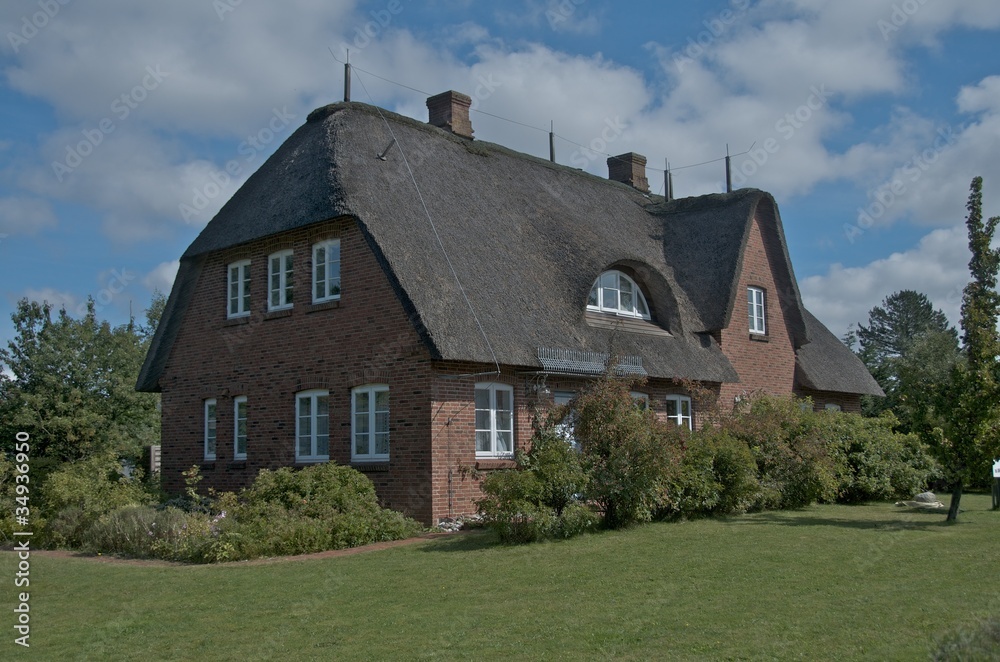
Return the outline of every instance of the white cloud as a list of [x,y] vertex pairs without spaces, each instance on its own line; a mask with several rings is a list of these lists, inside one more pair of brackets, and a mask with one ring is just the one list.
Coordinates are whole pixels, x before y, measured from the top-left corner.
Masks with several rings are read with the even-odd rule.
[[57,225],[55,214],[47,201],[40,199],[21,196],[12,196],[10,197],[0,197],[0,232],[4,237],[15,234],[31,235],[43,229]]
[[968,242],[965,226],[934,230],[922,238],[916,247],[907,251],[899,252],[861,267],[845,267],[840,264],[833,264],[826,274],[802,279],[799,284],[804,304],[838,336],[842,335],[852,323],[867,323],[869,311],[886,297],[899,290],[910,289],[926,294],[936,308],[942,309],[954,325],[959,322],[962,291],[969,277],[967,264],[969,259]]
[[164,294],[169,294],[172,288],[175,277],[179,268],[179,260],[174,260],[159,264],[143,278],[142,283],[150,290],[157,290]]

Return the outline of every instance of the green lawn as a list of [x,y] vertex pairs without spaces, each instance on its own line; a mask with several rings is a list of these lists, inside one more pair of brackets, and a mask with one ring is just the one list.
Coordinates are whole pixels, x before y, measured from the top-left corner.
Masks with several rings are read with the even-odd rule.
[[925,659],[935,634],[1000,610],[1000,513],[990,512],[990,496],[966,495],[961,523],[948,527],[940,514],[903,512],[890,504],[862,506],[817,506],[798,511],[649,526],[524,547],[500,547],[490,544],[488,534],[474,533],[341,558],[211,566],[141,566],[38,556],[31,558],[31,651],[13,645],[15,557],[0,553],[5,598],[0,625],[8,640],[0,644],[0,658],[111,660],[588,659]]

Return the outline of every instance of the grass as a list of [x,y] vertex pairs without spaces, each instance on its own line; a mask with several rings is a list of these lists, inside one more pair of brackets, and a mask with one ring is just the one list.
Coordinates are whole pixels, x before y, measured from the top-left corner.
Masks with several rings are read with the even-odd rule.
[[[989,495],[965,495],[960,523],[946,526],[943,515],[905,512],[887,503],[863,506],[816,506],[797,511],[649,526],[521,547],[495,547],[487,533],[475,533],[338,558],[211,566],[142,566],[33,555],[31,559],[31,654],[38,659],[179,660],[613,659],[618,660],[683,659],[926,659],[936,635],[998,611],[997,570],[1000,566],[1000,513],[991,512]],[[0,625],[9,635],[0,647],[13,646],[13,581],[3,580],[8,586]],[[0,574],[12,579],[17,561],[13,554],[0,553]]]

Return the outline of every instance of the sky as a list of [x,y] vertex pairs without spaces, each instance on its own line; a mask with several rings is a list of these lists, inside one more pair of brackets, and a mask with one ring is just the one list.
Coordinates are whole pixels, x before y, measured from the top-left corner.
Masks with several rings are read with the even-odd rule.
[[21,298],[45,301],[79,316],[92,296],[100,317],[118,325],[143,312],[154,290],[169,292],[181,254],[223,204],[315,108],[343,99],[343,64],[348,52],[355,68],[351,98],[427,121],[426,96],[452,89],[472,96],[475,138],[547,158],[549,127],[554,127],[557,162],[607,177],[606,155],[634,151],[647,156],[650,188],[661,194],[664,164],[670,161],[676,198],[724,191],[726,149],[732,156],[734,186],[769,190],[778,203],[804,304],[840,337],[886,297],[901,288],[921,291],[957,325],[969,257],[964,210],[972,177],[984,176],[984,214],[1000,215],[1000,2],[986,0],[749,0],[599,2],[595,0],[428,1],[264,0],[93,0],[6,0],[0,17],[0,344],[14,337],[10,316]]

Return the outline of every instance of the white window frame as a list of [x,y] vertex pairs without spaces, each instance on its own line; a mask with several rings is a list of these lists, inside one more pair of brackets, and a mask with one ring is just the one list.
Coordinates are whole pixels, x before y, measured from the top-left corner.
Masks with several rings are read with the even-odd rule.
[[840,404],[836,403],[828,403],[830,402],[824,404],[824,410],[827,411],[841,412],[842,408]]
[[[329,447],[330,433],[329,414],[330,410],[329,391],[324,389],[313,389],[297,393],[295,399],[295,458],[297,462],[321,462],[329,460]],[[326,398],[327,410],[327,454],[319,453],[319,437],[318,430],[319,426],[318,403],[320,398]],[[301,400],[310,400],[309,427],[310,451],[307,455],[300,453],[300,439],[304,436],[302,428],[301,405]]]
[[[643,292],[634,280],[622,272],[615,270],[609,270],[601,274],[595,281],[588,296],[587,310],[646,320],[650,320],[649,307]],[[631,309],[622,305],[621,294],[626,285],[632,291],[632,305]],[[611,296],[612,301],[605,300],[607,296]]]
[[[294,299],[293,293],[294,275],[294,252],[291,248],[270,254],[268,258],[268,310],[271,311],[288,309],[292,307]],[[274,260],[279,260],[279,270],[275,273]],[[278,280],[277,287],[274,282],[276,276]],[[277,302],[274,301],[277,294]]]
[[[376,408],[379,393],[389,393],[389,385],[375,384],[352,388],[352,407],[351,411],[352,433],[352,461],[388,461],[390,444],[390,411],[388,401],[384,410],[380,410]],[[386,442],[385,453],[376,453],[377,434],[384,434]],[[362,396],[368,399],[368,411],[359,413],[357,409],[358,399]],[[358,439],[363,439],[367,440],[368,453],[358,453]],[[368,431],[358,431],[359,415],[364,416],[366,425]],[[384,414],[384,430],[380,430],[378,424],[380,414]]]
[[640,409],[647,410],[649,409],[649,395],[646,393],[635,391],[630,391],[630,395],[635,403]]
[[[227,318],[231,319],[250,315],[250,260],[242,260],[228,264],[227,270]],[[233,271],[237,271],[237,277],[234,282]],[[236,311],[233,310],[234,301],[236,305]],[[235,285],[236,291],[235,296],[233,290]]]
[[[676,394],[669,395],[664,399],[667,404],[667,420],[680,427],[685,427],[690,430],[693,429],[693,405],[690,396]],[[669,412],[671,402],[675,403],[674,406],[675,412],[672,416]],[[685,403],[687,407],[687,415],[684,414],[684,407]]]
[[[575,433],[576,411],[570,410],[564,419],[559,423],[555,425],[555,431],[558,436],[566,441],[574,450],[579,451],[582,449],[580,442],[576,438]],[[555,391],[553,394],[553,404],[558,406],[563,405],[568,405],[576,396],[575,392],[571,391]]]
[[[313,270],[312,299],[313,303],[318,303],[336,300],[340,300],[342,288],[340,267],[341,263],[340,254],[340,239],[331,239],[314,244],[312,253],[313,259]],[[337,257],[335,261],[329,259],[330,249],[336,247]],[[317,256],[320,249],[324,250],[324,260],[320,261]],[[331,284],[335,280],[337,292],[330,294]],[[319,287],[322,287],[323,296],[317,296]]]
[[762,335],[766,334],[766,292],[763,288],[754,286],[748,286],[747,290],[748,298],[748,321],[750,333]]
[[[247,421],[248,415],[247,396],[236,396],[233,401],[234,421],[233,447],[234,455],[234,460],[247,460],[248,425]],[[240,405],[243,405],[243,417],[240,416]],[[243,444],[243,449],[241,453],[240,449],[240,442],[242,438]],[[241,435],[240,425],[241,421],[243,424],[243,430]]]
[[203,409],[204,413],[203,442],[204,458],[207,462],[216,460],[217,454],[217,434],[218,430],[217,426],[218,418],[217,401],[213,398],[204,400]]
[[[514,431],[515,427],[514,420],[514,391],[512,385],[492,382],[483,382],[475,384],[475,391],[488,391],[488,409],[479,409],[474,399],[473,406],[477,416],[480,411],[489,411],[489,427],[480,427],[477,420],[474,424],[475,430],[475,439],[476,457],[485,458],[513,458],[516,445]],[[498,422],[497,395],[498,391],[508,394],[510,405],[509,415],[510,424],[509,429],[499,429]],[[497,440],[500,432],[509,432],[510,450],[498,451]],[[479,450],[479,439],[481,433],[489,433],[489,448],[485,450]]]

